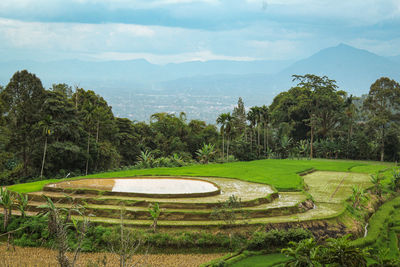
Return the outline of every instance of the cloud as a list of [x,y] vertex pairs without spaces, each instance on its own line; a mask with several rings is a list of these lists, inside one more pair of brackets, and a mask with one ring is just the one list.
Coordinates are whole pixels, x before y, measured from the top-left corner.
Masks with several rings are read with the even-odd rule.
[[249,0],[245,1],[235,0],[152,0],[144,1],[132,0],[74,0],[70,1],[56,0],[49,1],[45,0],[1,0],[0,5],[0,17],[29,21],[56,22],[94,23],[118,23],[142,25],[152,25],[211,30],[226,29],[232,29],[245,26],[255,22],[261,23],[265,22],[294,23],[312,25],[321,23],[326,24],[345,25],[349,26],[372,25],[388,19],[400,19],[400,5],[398,0],[357,0],[347,1],[327,0],[323,1],[317,0]]
[[141,1],[137,0],[21,0],[17,1],[4,0],[0,2],[0,57],[23,56],[45,60],[55,57],[84,57],[90,59],[118,59],[143,57],[153,62],[164,63],[168,61],[177,62],[190,60],[223,59],[245,60],[252,59],[296,59],[303,58],[323,48],[343,42],[385,54],[398,54],[398,43],[400,23],[400,4],[398,0],[354,0],[350,1],[318,0],[158,0]]

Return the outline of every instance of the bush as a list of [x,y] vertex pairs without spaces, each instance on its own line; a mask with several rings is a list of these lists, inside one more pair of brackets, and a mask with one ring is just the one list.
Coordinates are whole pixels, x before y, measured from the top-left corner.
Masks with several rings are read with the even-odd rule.
[[313,234],[309,231],[301,228],[292,228],[294,229],[282,230],[273,230],[266,232],[255,232],[252,237],[249,241],[247,245],[247,249],[252,250],[263,250],[267,249],[269,250],[279,248],[287,247],[290,241],[298,242],[304,239],[311,238]]

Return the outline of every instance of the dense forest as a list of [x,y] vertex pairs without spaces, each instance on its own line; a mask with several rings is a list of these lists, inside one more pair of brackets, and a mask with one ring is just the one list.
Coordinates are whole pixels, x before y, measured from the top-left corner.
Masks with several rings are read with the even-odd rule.
[[210,161],[222,162],[237,160],[251,160],[265,158],[287,158],[306,157],[358,159],[398,161],[400,148],[399,130],[400,84],[384,76],[371,85],[368,95],[358,98],[338,89],[334,80],[309,74],[301,76],[295,74],[293,78],[297,85],[277,95],[269,106],[251,107],[247,111],[241,97],[232,113],[220,114],[216,120],[217,127],[198,120],[188,121],[184,112],[178,114],[158,113],[151,115],[149,123],[132,121],[114,116],[111,108],[103,98],[92,91],[81,88],[73,88],[66,84],[55,84],[46,91],[38,77],[25,70],[14,73],[6,87],[0,87],[0,185],[54,177],[74,176],[120,168],[166,167],[179,166],[196,162],[206,163]]

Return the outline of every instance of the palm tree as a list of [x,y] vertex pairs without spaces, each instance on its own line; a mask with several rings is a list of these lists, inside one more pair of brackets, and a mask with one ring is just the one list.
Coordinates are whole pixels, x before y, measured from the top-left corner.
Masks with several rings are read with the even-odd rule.
[[256,111],[254,108],[255,107],[251,107],[247,114],[247,119],[250,123],[250,149],[252,153],[253,145],[253,139],[254,129],[257,122]]
[[228,117],[229,117],[229,113],[223,113],[219,115],[216,121],[216,123],[221,125],[220,130],[220,131],[222,135],[222,151],[223,161],[224,159],[224,155],[225,151],[224,150],[225,146],[224,142],[225,138],[225,129]]
[[45,136],[45,142],[42,160],[41,170],[40,175],[40,179],[42,179],[46,155],[47,149],[47,145],[48,137],[51,133],[51,130],[50,130],[52,123],[52,117],[49,115],[47,115],[43,120],[39,122],[39,127],[42,127],[43,129],[43,133]]
[[270,118],[269,117],[269,110],[267,106],[263,105],[260,109],[261,116],[261,120],[263,125],[264,131],[263,130],[264,136],[264,155],[269,147],[268,140],[269,137],[268,126]]
[[227,113],[227,121],[225,130],[227,135],[227,159],[229,162],[229,148],[230,138],[233,132],[234,124],[234,118],[229,114],[231,113]]

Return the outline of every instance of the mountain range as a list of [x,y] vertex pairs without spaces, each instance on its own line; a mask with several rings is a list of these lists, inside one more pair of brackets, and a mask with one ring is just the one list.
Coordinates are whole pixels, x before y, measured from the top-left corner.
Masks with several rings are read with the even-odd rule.
[[244,99],[246,106],[269,104],[278,93],[289,89],[293,84],[290,77],[294,74],[303,74],[310,73],[318,75],[325,75],[337,81],[338,87],[354,95],[360,95],[368,93],[369,87],[379,77],[385,76],[400,81],[400,56],[385,57],[360,49],[343,44],[337,46],[324,49],[307,58],[297,61],[238,61],[218,60],[202,62],[198,61],[160,65],[152,64],[143,59],[138,60],[93,62],[78,60],[70,60],[47,62],[23,61],[0,62],[0,85],[6,85],[13,74],[18,70],[25,69],[36,74],[42,81],[45,87],[49,88],[53,83],[64,83],[93,90],[105,97],[114,110],[117,116],[126,117],[137,120],[147,120],[152,113],[159,112],[176,112],[185,111],[189,117],[214,122],[219,113],[231,111],[239,96]]

